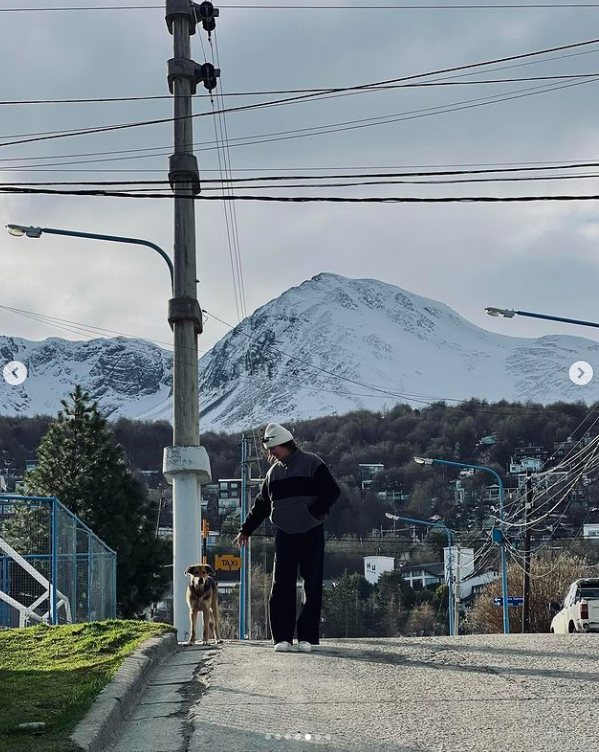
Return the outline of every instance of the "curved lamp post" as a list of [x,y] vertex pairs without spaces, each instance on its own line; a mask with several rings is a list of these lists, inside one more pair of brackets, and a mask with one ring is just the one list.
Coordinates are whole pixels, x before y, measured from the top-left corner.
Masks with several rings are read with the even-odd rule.
[[82,232],[41,227],[25,226],[14,224],[8,224],[6,227],[9,234],[18,237],[40,238],[43,233],[64,236],[78,237],[82,238],[139,245],[145,246],[154,250],[164,259],[168,266],[171,280],[171,287],[172,289],[174,278],[174,273],[173,262],[163,249],[152,242],[136,238]]
[[[169,270],[172,293],[174,286],[174,271],[173,262],[163,249],[151,242],[137,238],[126,237],[66,230],[9,224],[5,226],[11,236],[19,237],[40,238],[43,233],[57,235],[145,246],[157,252],[165,261]],[[193,548],[197,526],[193,524],[179,525],[173,524],[173,537],[174,541],[173,554],[173,593],[179,584],[177,574],[182,575],[184,564],[176,560],[178,551],[186,546]],[[194,476],[193,487],[196,488],[196,481]]]
[[497,472],[488,467],[433,458],[418,457],[414,457],[414,461],[418,464],[423,465],[445,465],[478,470],[492,474],[498,483],[499,491],[500,517],[500,527],[495,529],[493,538],[495,542],[499,542],[501,561],[502,594],[503,614],[503,628],[504,634],[509,634],[508,592],[507,575],[507,566],[504,535],[504,488],[502,479]]
[[[454,636],[458,631],[454,618],[455,598],[455,579],[453,574],[452,557],[450,554],[448,568],[448,601],[449,599],[448,608],[449,632],[450,636]],[[445,524],[437,522],[423,520],[386,513],[386,517],[390,519],[403,521],[416,524],[443,529],[447,535],[448,545],[451,555],[452,545],[452,532]]]

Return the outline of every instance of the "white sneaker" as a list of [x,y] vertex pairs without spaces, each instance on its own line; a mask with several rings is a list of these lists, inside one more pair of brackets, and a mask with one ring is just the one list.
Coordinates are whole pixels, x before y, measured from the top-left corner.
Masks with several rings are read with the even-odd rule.
[[312,644],[306,641],[300,641],[298,645],[298,651],[308,653],[312,651]]
[[290,643],[286,641],[282,641],[275,644],[274,651],[277,652],[287,652],[291,651],[292,646],[291,643]]

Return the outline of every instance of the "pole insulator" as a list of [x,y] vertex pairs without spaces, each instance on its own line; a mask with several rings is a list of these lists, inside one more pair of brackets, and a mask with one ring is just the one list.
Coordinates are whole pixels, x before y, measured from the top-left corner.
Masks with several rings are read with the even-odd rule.
[[186,321],[192,321],[197,335],[201,334],[203,330],[201,311],[197,299],[186,297],[178,297],[169,300],[168,309],[168,320],[172,329],[175,322]]
[[192,191],[194,195],[199,194],[201,189],[196,155],[188,153],[172,154],[169,159],[169,171],[168,175],[171,188],[174,191],[178,183],[186,183],[191,184]]
[[195,6],[197,16],[202,23],[204,29],[209,33],[215,30],[216,26],[216,18],[219,17],[220,13],[219,9],[214,8],[214,6],[211,2],[205,1],[200,4]]
[[194,35],[196,32],[197,17],[196,12],[196,6],[188,0],[166,0],[166,11],[165,18],[170,35],[173,35],[174,21],[178,18],[187,18],[189,26],[189,35]]
[[211,63],[207,62],[200,66],[200,75],[201,77],[196,80],[202,81],[204,86],[208,91],[212,91],[217,85],[217,80],[220,75],[220,69],[215,68]]
[[201,65],[187,58],[173,58],[168,60],[167,65],[167,77],[170,94],[174,94],[174,82],[178,79],[186,79],[190,82],[191,92],[192,95],[196,94],[197,88],[197,84],[201,82],[207,90],[212,91],[217,85],[217,80],[220,75],[220,69],[215,68],[212,64],[207,62]]

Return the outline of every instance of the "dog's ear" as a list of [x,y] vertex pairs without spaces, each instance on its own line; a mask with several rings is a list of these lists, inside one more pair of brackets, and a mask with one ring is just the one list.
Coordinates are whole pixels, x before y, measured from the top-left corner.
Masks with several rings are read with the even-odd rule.
[[188,566],[184,574],[185,576],[189,576],[190,574],[191,566]]
[[214,570],[210,565],[206,564],[204,566],[205,573],[208,575],[212,575],[214,574]]

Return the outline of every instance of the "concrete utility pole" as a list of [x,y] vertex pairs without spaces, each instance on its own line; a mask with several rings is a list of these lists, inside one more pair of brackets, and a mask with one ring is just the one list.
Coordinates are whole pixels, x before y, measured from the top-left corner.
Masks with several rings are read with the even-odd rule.
[[200,81],[209,90],[215,88],[218,73],[211,64],[197,65],[190,57],[190,38],[196,31],[196,24],[200,21],[209,33],[214,29],[217,12],[209,1],[198,5],[188,0],[166,0],[166,23],[173,38],[174,56],[168,63],[168,84],[174,99],[174,154],[170,157],[169,179],[174,195],[174,296],[169,302],[168,319],[174,334],[173,395],[174,399],[173,446],[164,449],[163,472],[169,483],[173,483],[173,622],[181,642],[189,638],[189,621],[185,599],[186,581],[184,573],[188,565],[200,562],[201,508],[200,484],[211,481],[210,464],[206,449],[200,446],[198,376],[198,336],[202,331],[202,318],[196,291],[195,202],[193,197],[201,191],[197,162],[193,152],[192,97]]
[[526,499],[524,511],[524,558],[523,591],[522,630],[523,634],[530,632],[530,586],[531,532],[528,523],[528,515],[533,506],[533,492],[531,470],[528,468],[526,478]]
[[[248,604],[251,597],[250,590],[250,567],[248,547],[250,542],[248,540],[248,545],[241,547],[241,554],[240,585],[239,592],[240,596],[239,607],[239,639],[242,640],[249,638],[248,620]],[[249,440],[243,435],[241,442],[241,500],[240,520],[243,525],[249,511],[249,482],[250,472],[249,449]]]
[[461,598],[460,589],[461,587],[460,550],[459,543],[456,547],[456,563],[455,586],[455,590],[454,601],[455,605],[454,628],[455,635],[459,635],[459,629],[461,605]]

